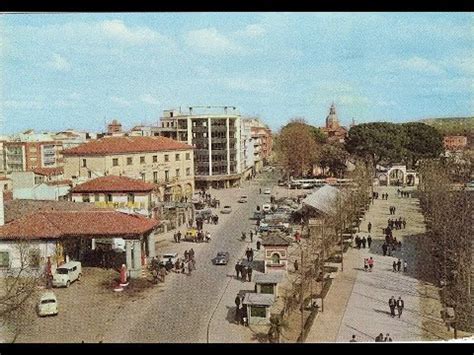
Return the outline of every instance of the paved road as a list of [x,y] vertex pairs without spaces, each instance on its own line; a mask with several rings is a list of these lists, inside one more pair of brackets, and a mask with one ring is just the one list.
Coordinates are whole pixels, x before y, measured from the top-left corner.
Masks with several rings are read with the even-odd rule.
[[[120,317],[110,327],[110,331],[104,338],[104,342],[207,342],[207,327],[209,319],[219,300],[229,280],[228,275],[234,273],[235,261],[243,256],[247,244],[240,239],[242,231],[248,232],[254,226],[254,222],[249,219],[253,213],[257,204],[261,204],[269,199],[269,195],[258,195],[259,186],[267,186],[268,181],[248,184],[243,188],[216,191],[215,195],[221,199],[221,205],[230,204],[233,210],[231,214],[226,216],[221,215],[220,222],[218,226],[204,225],[212,234],[212,242],[196,251],[196,263],[197,269],[190,275],[174,274],[167,279],[165,288],[156,288],[145,300],[141,300],[135,307],[131,306],[134,314],[127,315],[127,327],[123,326],[124,318]],[[219,250],[229,251],[231,256],[229,264],[225,267],[212,265],[211,260]],[[248,203],[240,204],[236,201],[243,194],[248,194]]]

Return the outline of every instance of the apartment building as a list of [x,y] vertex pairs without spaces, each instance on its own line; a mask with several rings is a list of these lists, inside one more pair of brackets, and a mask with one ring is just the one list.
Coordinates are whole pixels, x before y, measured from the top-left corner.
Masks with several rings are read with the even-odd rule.
[[192,145],[194,149],[194,173],[196,188],[199,189],[212,187],[217,188],[236,186],[240,184],[242,174],[241,158],[241,130],[240,115],[235,107],[225,106],[196,106],[188,108],[187,113],[180,110],[165,110],[161,119],[160,135],[166,137]]
[[62,142],[52,141],[12,141],[3,143],[4,155],[4,163],[6,172],[8,173],[16,171],[31,171],[38,168],[55,168],[61,166],[63,162],[61,151],[62,151]]
[[186,197],[191,199],[194,189],[194,155],[192,146],[164,137],[118,136],[109,136],[94,140],[63,152],[65,158],[64,173],[64,178],[72,180],[78,184],[94,178],[108,175],[125,176],[133,179],[137,179],[158,185],[158,194],[161,201],[180,201]]
[[256,173],[255,166],[255,153],[254,140],[252,137],[252,130],[251,132],[252,125],[252,121],[247,119],[241,119],[241,162],[242,180],[250,179],[254,177]]

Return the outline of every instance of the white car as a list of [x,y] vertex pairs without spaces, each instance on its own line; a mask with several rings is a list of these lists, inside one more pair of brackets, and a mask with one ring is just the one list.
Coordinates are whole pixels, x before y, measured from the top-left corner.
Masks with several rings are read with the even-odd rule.
[[57,299],[55,295],[52,291],[47,291],[42,294],[39,299],[37,306],[37,313],[40,317],[44,316],[57,315],[58,313],[58,304]]
[[263,193],[266,194],[271,194],[271,189],[269,188],[265,188],[267,189],[264,189]]
[[229,214],[233,211],[232,210],[231,206],[224,206],[222,210],[221,211],[222,214]]
[[160,261],[165,264],[170,258],[174,265],[175,264],[178,258],[178,253],[167,253],[163,254]]
[[58,267],[53,275],[52,283],[54,287],[69,287],[71,283],[77,280],[80,280],[82,275],[82,267],[81,262],[75,261],[71,261]]
[[238,201],[240,203],[247,203],[248,201],[248,196],[244,195],[242,195]]
[[265,212],[270,212],[271,210],[271,204],[263,204],[262,206],[262,210]]

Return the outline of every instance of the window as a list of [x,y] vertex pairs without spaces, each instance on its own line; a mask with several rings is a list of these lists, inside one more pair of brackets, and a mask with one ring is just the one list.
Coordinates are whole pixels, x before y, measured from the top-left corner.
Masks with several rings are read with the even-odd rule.
[[253,317],[266,318],[266,307],[264,306],[257,306],[253,305],[250,307],[251,311],[251,316]]
[[106,197],[106,202],[112,202],[112,194],[107,194]]
[[157,155],[154,155],[152,159],[153,159],[153,163],[157,163],[158,159]]
[[176,177],[179,177],[180,175],[180,169],[176,169]]
[[145,164],[145,156],[141,156],[140,159],[140,164]]
[[186,153],[186,160],[190,160],[190,153]]
[[92,178],[92,172],[90,171],[88,171],[88,178]]
[[85,202],[90,202],[90,198],[89,194],[83,194],[82,197],[82,201]]
[[165,162],[169,162],[169,155],[167,154],[164,155],[164,160]]
[[127,197],[127,201],[130,203],[134,203],[135,201],[134,196],[135,198],[134,194],[128,194]]
[[112,162],[113,162],[113,165],[114,167],[119,165],[118,162],[118,158],[114,158]]
[[127,157],[127,165],[132,165],[133,163],[133,158],[131,157]]
[[186,176],[190,176],[191,174],[190,168],[186,168]]
[[142,181],[145,181],[145,173],[140,173],[140,174]]
[[0,267],[5,268],[9,267],[9,252],[7,251],[0,251]]
[[99,194],[95,194],[94,197],[95,202],[99,202],[100,200],[100,195]]
[[87,167],[86,160],[87,159],[82,159],[82,167]]
[[165,181],[168,182],[169,182],[169,171],[167,170],[165,170]]
[[154,183],[158,183],[158,172],[154,171],[156,172],[153,172],[153,179]]
[[273,294],[274,292],[274,288],[273,284],[261,284],[260,288],[260,293],[265,294]]
[[176,161],[180,161],[180,154],[178,153],[176,154],[175,155],[175,159]]
[[272,263],[276,265],[279,265],[280,263],[280,255],[278,253],[274,253],[272,256]]
[[29,251],[29,266],[32,268],[39,268],[40,264],[40,253],[39,249],[34,249]]

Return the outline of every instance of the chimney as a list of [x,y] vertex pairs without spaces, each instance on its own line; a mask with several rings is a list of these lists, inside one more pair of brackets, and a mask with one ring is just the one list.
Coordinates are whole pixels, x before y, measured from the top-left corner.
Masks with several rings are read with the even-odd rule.
[[4,196],[3,191],[0,191],[0,226],[3,226],[5,224],[4,207]]

